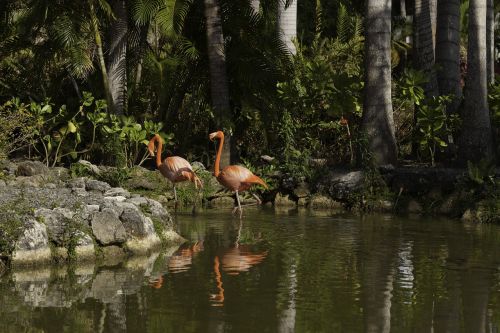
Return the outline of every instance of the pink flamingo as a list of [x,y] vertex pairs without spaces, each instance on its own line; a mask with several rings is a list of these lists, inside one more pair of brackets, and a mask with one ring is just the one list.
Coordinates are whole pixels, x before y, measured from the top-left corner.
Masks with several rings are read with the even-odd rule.
[[[255,175],[245,167],[237,165],[231,165],[224,167],[220,172],[220,159],[224,142],[224,135],[222,131],[217,131],[209,135],[209,139],[212,141],[219,138],[220,142],[216,157],[214,171],[214,176],[217,178],[218,182],[226,188],[236,193],[237,202],[238,206],[234,208],[233,213],[238,209],[240,210],[240,219],[242,215],[242,207],[240,202],[239,193],[249,189],[254,184],[259,184],[268,189],[267,184],[262,179]],[[254,194],[252,194],[257,200],[257,204],[261,204],[261,200]]]
[[173,185],[175,202],[177,205],[176,183],[184,181],[190,181],[194,183],[197,190],[198,186],[202,187],[202,181],[197,177],[188,161],[178,156],[172,156],[165,158],[162,163],[161,159],[162,149],[163,147],[162,138],[156,133],[153,138],[149,141],[148,150],[151,156],[155,157],[155,143],[158,143],[156,159],[156,165],[162,175],[169,180]]

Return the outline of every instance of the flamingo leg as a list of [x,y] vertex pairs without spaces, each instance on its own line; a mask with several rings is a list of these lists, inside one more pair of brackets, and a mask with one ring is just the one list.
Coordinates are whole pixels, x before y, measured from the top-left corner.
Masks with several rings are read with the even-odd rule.
[[174,196],[174,207],[176,211],[178,206],[178,201],[177,196],[175,183],[173,184]]
[[256,200],[256,202],[254,203],[247,204],[240,206],[243,207],[244,207],[256,205],[260,205],[262,202],[258,196],[256,194],[252,193],[252,195]]
[[[236,193],[236,195],[238,206],[237,208],[240,212],[240,220],[242,216],[242,211],[239,195],[238,191],[234,192]],[[236,208],[235,209],[236,211]],[[234,213],[234,210],[233,211]]]

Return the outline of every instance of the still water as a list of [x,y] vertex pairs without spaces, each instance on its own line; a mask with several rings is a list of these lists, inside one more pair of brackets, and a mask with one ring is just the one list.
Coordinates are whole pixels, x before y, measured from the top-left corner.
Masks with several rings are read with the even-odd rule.
[[47,267],[34,270],[14,270],[0,278],[0,332],[295,332],[500,332],[500,226],[465,224],[460,222],[433,218],[399,217],[384,215],[356,216],[326,212],[288,210],[282,211],[265,208],[246,211],[242,222],[231,216],[230,210],[205,210],[192,217],[188,212],[177,214],[178,232],[190,241],[179,247],[122,262]]

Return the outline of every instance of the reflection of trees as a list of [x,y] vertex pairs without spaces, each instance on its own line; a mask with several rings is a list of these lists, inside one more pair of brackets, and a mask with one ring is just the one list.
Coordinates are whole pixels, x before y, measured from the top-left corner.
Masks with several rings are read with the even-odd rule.
[[361,221],[360,239],[361,245],[360,271],[362,284],[362,296],[364,324],[365,326],[364,331],[369,332],[389,332],[391,329],[391,314],[392,296],[395,272],[394,267],[396,260],[397,250],[399,247],[399,230],[396,229],[393,221],[389,220],[370,218],[363,218]]

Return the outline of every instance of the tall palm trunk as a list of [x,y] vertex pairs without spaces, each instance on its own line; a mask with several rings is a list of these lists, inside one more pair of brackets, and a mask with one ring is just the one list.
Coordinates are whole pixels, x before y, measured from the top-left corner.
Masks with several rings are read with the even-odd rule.
[[259,13],[260,7],[260,0],[250,0],[250,4],[253,9],[255,13]]
[[429,0],[429,5],[431,24],[433,43],[433,49],[435,52],[436,41],[437,21],[437,9],[438,1],[436,0]]
[[452,101],[447,107],[447,114],[457,114],[462,92],[460,82],[461,78],[460,73],[460,0],[440,0],[438,4],[437,36],[436,49],[436,62],[439,68],[437,72],[439,91],[441,95],[453,95]]
[[[297,4],[298,0],[279,0],[278,9],[279,27],[283,42],[286,44],[288,51],[292,54],[296,54],[296,50],[295,45],[293,41],[297,36]],[[288,8],[286,6],[288,1]]]
[[89,5],[91,18],[91,22],[93,30],[98,56],[99,65],[103,82],[103,88],[105,93],[108,111],[113,112],[113,101],[110,89],[104,55],[103,49],[103,45],[100,33],[99,24],[96,13],[93,0],[89,0]]
[[486,54],[486,4],[487,0],[470,0],[469,11],[468,44],[467,56],[468,60],[467,67],[467,74],[465,90],[464,107],[462,111],[462,130],[459,144],[460,144],[459,156],[462,163],[469,161],[478,161],[484,158],[491,158],[492,154],[492,139],[491,126],[488,108],[487,97],[487,77]]
[[438,88],[436,74],[434,68],[434,47],[432,23],[431,12],[431,4],[432,0],[414,0],[414,50],[415,62],[420,70],[424,71],[427,75],[429,80],[424,87],[425,93],[427,98],[438,95]]
[[[220,10],[216,0],[204,0],[206,24],[207,42],[210,78],[212,106],[216,115],[216,124],[219,130],[224,130],[226,126],[230,123],[230,107],[228,83],[226,68],[226,64],[223,33],[221,23]],[[225,130],[226,135],[224,148],[221,157],[221,161],[222,165],[229,165],[231,161],[230,145],[231,137],[229,130]]]
[[407,14],[406,9],[406,0],[400,0],[400,16],[404,18],[406,18]]
[[367,0],[366,5],[365,40],[365,78],[364,105],[362,121],[362,127],[368,138],[369,147],[377,164],[386,164],[397,163],[397,153],[391,96],[391,1],[381,0]]
[[110,47],[108,57],[108,74],[110,91],[113,102],[113,109],[116,114],[122,114],[126,111],[127,95],[127,68],[126,64],[127,44],[127,32],[128,28],[127,19],[127,9],[125,0],[113,0],[111,3],[112,8],[115,18],[109,27],[108,36]]
[[494,29],[495,24],[494,15],[494,0],[487,0],[486,27],[486,34],[487,42],[486,40],[487,48],[487,80],[488,84],[493,83],[495,78],[494,75],[494,59],[495,52]]

